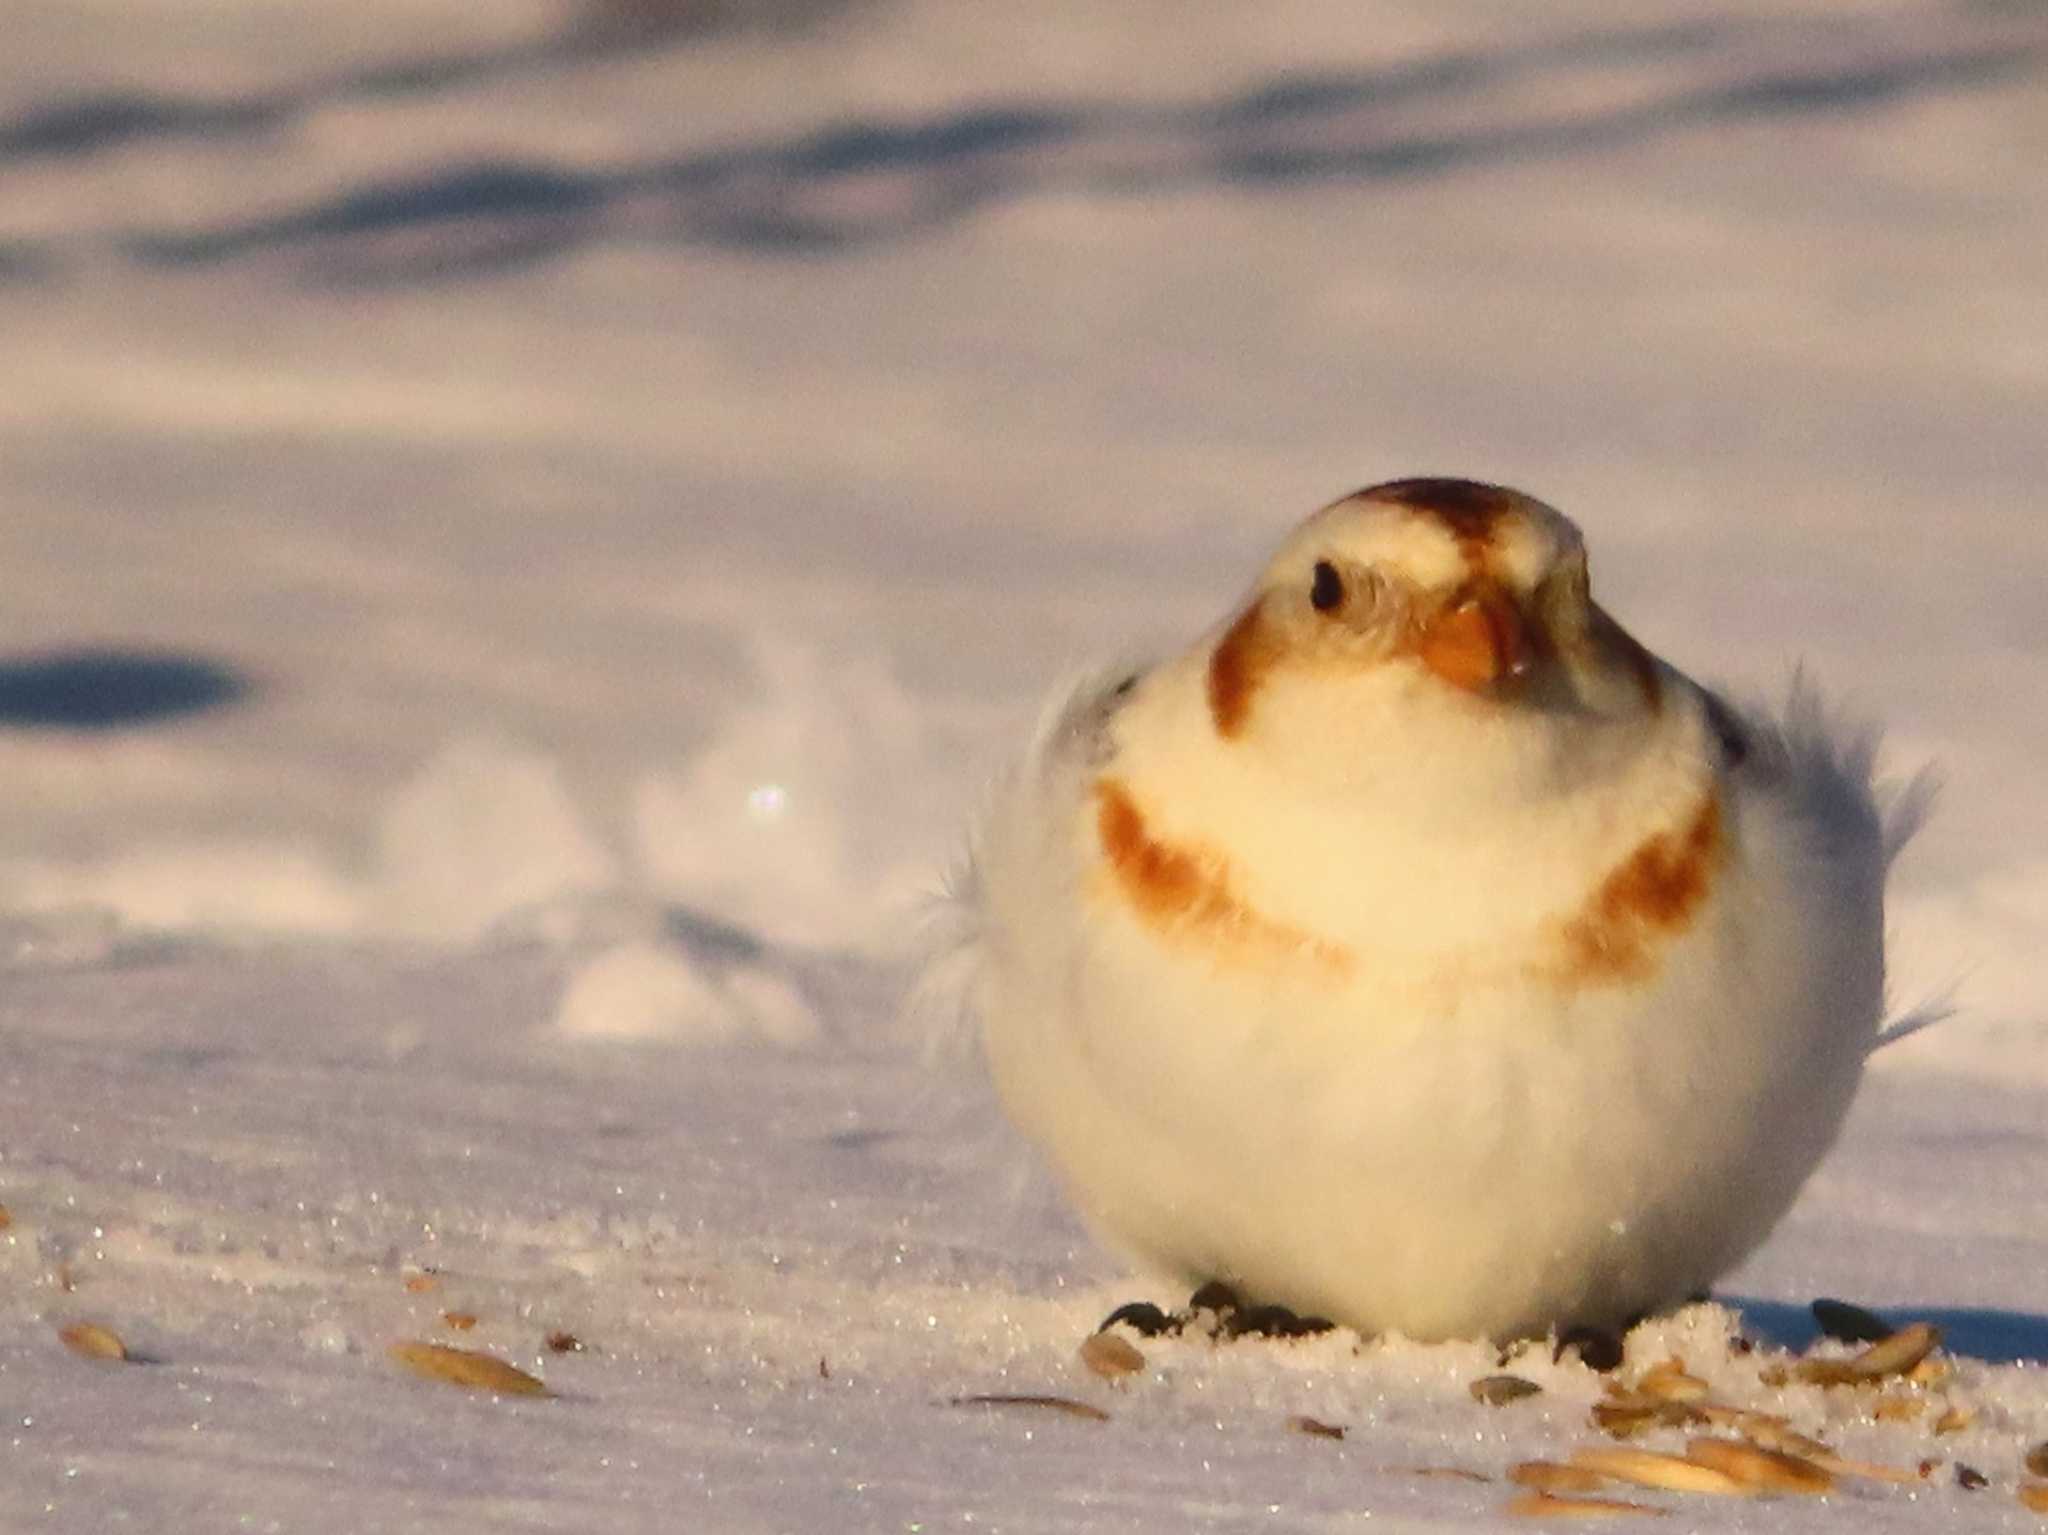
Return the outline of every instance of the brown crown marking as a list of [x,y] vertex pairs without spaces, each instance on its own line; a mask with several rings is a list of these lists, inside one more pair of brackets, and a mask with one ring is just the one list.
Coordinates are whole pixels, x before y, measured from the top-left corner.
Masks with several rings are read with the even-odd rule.
[[1443,526],[1458,541],[1461,551],[1475,576],[1482,572],[1498,523],[1515,513],[1527,498],[1505,487],[1457,478],[1419,477],[1386,482],[1358,493],[1361,499],[1402,506]]
[[1347,969],[1351,958],[1345,950],[1261,915],[1232,891],[1227,861],[1219,854],[1203,849],[1185,847],[1155,838],[1129,790],[1120,780],[1105,777],[1096,782],[1098,838],[1116,887],[1144,921],[1154,929],[1199,941],[1226,940],[1232,951],[1263,950],[1270,954],[1303,954],[1329,967]]
[[1704,901],[1723,850],[1723,819],[1719,793],[1710,787],[1696,813],[1682,829],[1651,835],[1614,867],[1563,929],[1565,953],[1558,978],[1578,984],[1603,984],[1642,979],[1652,972],[1654,945],[1685,930]]

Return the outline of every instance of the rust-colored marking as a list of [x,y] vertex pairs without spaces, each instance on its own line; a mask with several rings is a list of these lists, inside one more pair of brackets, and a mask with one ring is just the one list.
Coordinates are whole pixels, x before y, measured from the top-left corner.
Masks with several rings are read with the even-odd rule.
[[1208,701],[1216,731],[1226,739],[1237,737],[1244,727],[1255,693],[1280,656],[1280,648],[1262,621],[1262,599],[1254,599],[1220,639],[1211,655],[1207,680]]
[[1483,573],[1497,524],[1517,511],[1527,498],[1506,487],[1456,478],[1418,477],[1383,483],[1358,493],[1362,499],[1404,507],[1445,527],[1458,542],[1467,564],[1474,575]]
[[1722,848],[1722,812],[1718,793],[1710,789],[1690,821],[1681,829],[1656,834],[1644,840],[1604,878],[1580,911],[1565,923],[1563,979],[1595,985],[1637,979],[1650,973],[1656,942],[1684,930],[1707,895]]
[[1601,607],[1595,603],[1590,605],[1590,627],[1595,647],[1605,658],[1626,667],[1633,673],[1646,707],[1654,714],[1662,707],[1662,685],[1656,662],[1651,653]]
[[1235,951],[1247,948],[1282,954],[1304,954],[1322,964],[1342,970],[1351,964],[1348,951],[1261,915],[1233,892],[1228,864],[1221,855],[1202,849],[1184,847],[1156,838],[1127,787],[1119,780],[1104,777],[1096,783],[1098,839],[1118,890],[1144,920],[1156,929],[1209,942],[1222,941]]

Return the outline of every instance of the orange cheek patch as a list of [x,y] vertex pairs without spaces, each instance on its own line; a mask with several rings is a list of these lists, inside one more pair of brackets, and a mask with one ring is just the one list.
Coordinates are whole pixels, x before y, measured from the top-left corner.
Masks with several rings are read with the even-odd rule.
[[1097,835],[1114,889],[1152,929],[1227,953],[1262,952],[1269,957],[1302,955],[1334,970],[1347,970],[1352,962],[1348,951],[1261,915],[1234,893],[1227,861],[1219,854],[1154,838],[1131,793],[1120,780],[1105,778],[1096,782]]
[[1653,973],[1655,945],[1684,931],[1706,898],[1723,851],[1721,803],[1717,792],[1710,790],[1693,818],[1683,828],[1648,838],[1606,876],[1578,913],[1566,921],[1563,930],[1564,955],[1555,972],[1558,980],[1577,985],[1611,984],[1642,979]]
[[1236,737],[1242,730],[1257,690],[1279,659],[1280,647],[1262,621],[1262,600],[1254,600],[1226,631],[1211,655],[1207,678],[1207,694],[1215,730],[1226,739]]

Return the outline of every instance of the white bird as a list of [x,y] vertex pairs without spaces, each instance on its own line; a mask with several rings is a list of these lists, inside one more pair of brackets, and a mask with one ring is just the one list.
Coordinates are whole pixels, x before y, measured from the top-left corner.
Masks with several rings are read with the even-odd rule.
[[1314,514],[1283,544],[1240,608],[1183,654],[1132,674],[1100,675],[1063,691],[977,828],[959,893],[982,1045],[1005,1112],[1047,1154],[1089,1226],[1138,1265],[1191,1284],[1222,1279],[1250,1299],[1418,1340],[1617,1328],[1704,1289],[1762,1241],[1834,1139],[1879,1033],[1884,1001],[1883,879],[1919,801],[1882,810],[1871,781],[1872,741],[1834,729],[1801,688],[1779,717],[1739,712],[1645,650],[1592,600],[1580,531],[1551,506],[1506,488],[1453,479],[1407,479],[1363,490]]

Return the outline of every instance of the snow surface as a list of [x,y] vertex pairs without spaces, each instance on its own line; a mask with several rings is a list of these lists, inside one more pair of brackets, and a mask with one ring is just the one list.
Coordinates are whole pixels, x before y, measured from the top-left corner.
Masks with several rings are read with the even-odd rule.
[[[1106,1311],[1146,1289],[1089,1246],[972,1094],[920,1063],[901,1012],[918,902],[1047,683],[1080,658],[1182,638],[1220,613],[1287,525],[1336,493],[1402,472],[1459,472],[1524,485],[1581,520],[1606,604],[1689,670],[1768,693],[1798,660],[1888,732],[1896,770],[1937,763],[1947,790],[1893,885],[1900,1004],[1953,992],[1959,1015],[1883,1054],[1844,1139],[1774,1239],[1703,1307],[1638,1336],[1639,1361],[1674,1350],[1745,1404],[1780,1403],[1725,1335],[1801,1345],[1803,1302],[1825,1292],[1948,1323],[1973,1426],[1941,1441],[1842,1395],[1789,1387],[1781,1405],[1852,1454],[1943,1468],[1917,1490],[1857,1486],[1813,1506],[1663,1501],[1699,1529],[2039,1527],[2011,1496],[2021,1449],[2048,1436],[2048,838],[2037,778],[2047,754],[2048,14],[2032,3],[1424,3],[680,4],[672,33],[622,29],[658,4],[13,0],[0,53],[0,784],[0,1529],[1482,1529],[1500,1521],[1509,1463],[1582,1444],[1598,1383],[1578,1365],[1517,1360],[1546,1393],[1495,1411],[1465,1393],[1495,1362],[1482,1346],[1159,1343],[1123,1389],[1081,1372],[1073,1348]],[[556,1399],[478,1398],[402,1373],[384,1349],[411,1336],[487,1348],[545,1375]],[[948,1404],[980,1392],[1056,1392],[1102,1405],[1111,1422]],[[55,1339],[74,1320],[113,1326],[147,1364],[92,1363]],[[1341,1444],[1288,1431],[1298,1412],[1350,1427]]]

